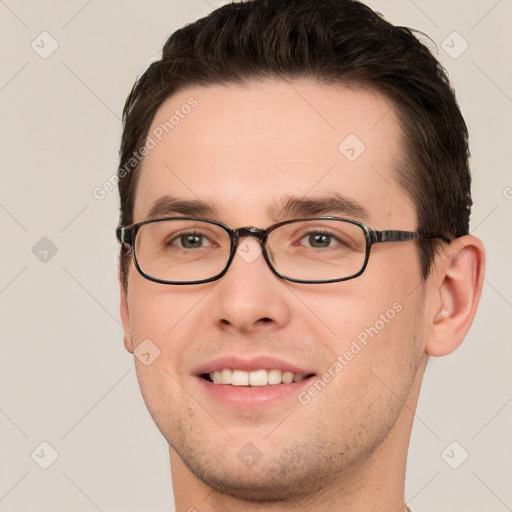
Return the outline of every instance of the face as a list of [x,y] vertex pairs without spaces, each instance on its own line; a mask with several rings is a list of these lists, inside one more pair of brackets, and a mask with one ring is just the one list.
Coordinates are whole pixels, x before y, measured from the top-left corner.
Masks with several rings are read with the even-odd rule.
[[[299,284],[282,280],[271,271],[260,253],[245,258],[243,252],[259,250],[245,238],[227,273],[217,282],[183,286],[159,284],[143,278],[131,264],[126,297],[122,294],[123,321],[131,336],[124,341],[129,352],[148,339],[159,356],[150,365],[135,359],[140,387],[149,411],[171,448],[171,459],[216,490],[253,499],[282,499],[307,493],[363,464],[370,464],[403,413],[403,404],[416,384],[424,355],[422,321],[424,293],[415,242],[375,244],[365,273],[349,281],[325,284]],[[395,172],[402,163],[401,131],[390,103],[377,93],[312,82],[288,83],[277,81],[186,89],[169,98],[156,113],[150,135],[179,110],[180,119],[145,156],[136,190],[134,223],[148,219],[155,202],[167,195],[187,201],[203,201],[213,210],[195,212],[199,216],[217,220],[233,228],[252,226],[262,228],[296,216],[278,210],[283,204],[304,199],[319,201],[336,195],[360,206],[359,210],[330,205],[315,214],[357,219],[376,229],[416,230],[414,205],[395,180]],[[287,381],[292,371],[297,382],[254,386],[239,386],[209,382],[209,372],[223,372],[227,380],[231,369],[243,383],[248,371],[268,370],[256,374]],[[160,217],[184,215],[184,211],[160,211]],[[194,107],[183,109],[193,96]]]

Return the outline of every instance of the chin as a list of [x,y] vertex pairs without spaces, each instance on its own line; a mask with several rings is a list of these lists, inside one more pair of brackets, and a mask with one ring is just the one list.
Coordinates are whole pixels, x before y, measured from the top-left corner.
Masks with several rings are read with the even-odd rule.
[[[338,456],[334,458],[331,443],[317,432],[305,444],[288,438],[288,446],[272,444],[272,439],[267,439],[265,446],[257,441],[261,451],[249,442],[243,443],[233,442],[232,438],[225,444],[210,438],[210,443],[205,442],[205,438],[197,437],[193,431],[183,431],[172,439],[171,446],[191,474],[210,488],[221,494],[256,503],[293,502],[318,493],[327,485],[331,484],[344,466],[351,466],[350,457],[338,452]],[[246,463],[242,460],[246,454],[253,454],[253,460]],[[246,448],[233,448],[233,444],[239,445]]]
[[308,471],[297,472],[295,465],[291,467],[270,465],[261,461],[258,462],[259,468],[246,468],[237,459],[230,469],[217,466],[203,467],[185,460],[185,463],[191,472],[207,486],[224,495],[228,495],[238,499],[259,503],[286,502],[292,502],[304,497],[309,496],[322,489],[322,480],[316,477]]

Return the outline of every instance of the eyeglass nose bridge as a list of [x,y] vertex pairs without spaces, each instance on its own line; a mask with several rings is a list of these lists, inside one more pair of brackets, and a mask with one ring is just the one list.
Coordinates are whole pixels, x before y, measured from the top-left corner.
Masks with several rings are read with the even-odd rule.
[[[224,274],[231,265],[235,254],[238,250],[241,239],[245,237],[251,237],[259,239],[262,254],[264,259],[271,271],[278,275],[279,277],[283,277],[275,268],[271,260],[271,257],[266,246],[267,237],[272,228],[268,229],[262,229],[251,226],[249,227],[243,227],[231,230],[231,238],[232,242],[231,255],[225,270]],[[242,257],[247,262],[249,262],[246,257]],[[252,261],[251,257],[248,258]]]
[[254,227],[243,227],[233,230],[233,234],[234,246],[237,247],[241,238],[246,237],[253,237],[258,239],[263,242],[267,234],[267,230]]

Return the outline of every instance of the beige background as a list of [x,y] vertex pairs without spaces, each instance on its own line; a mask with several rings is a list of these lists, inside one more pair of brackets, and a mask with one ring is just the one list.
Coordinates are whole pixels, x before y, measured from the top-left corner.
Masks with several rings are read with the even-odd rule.
[[[167,36],[178,27],[201,16],[223,3],[211,0],[163,1],[84,0],[52,1],[0,0],[0,41],[2,46],[0,71],[1,147],[0,226],[1,231],[0,302],[0,510],[11,512],[171,511],[173,507],[166,443],[150,419],[138,390],[132,359],[122,346],[115,267],[117,248],[114,233],[118,215],[118,198],[115,189],[100,201],[92,195],[116,170],[122,104],[135,78],[159,52]],[[512,176],[510,172],[511,121],[512,117],[511,1],[373,0],[368,3],[384,13],[391,21],[421,29],[431,36],[452,79],[471,131],[475,205],[472,218],[472,232],[484,240],[488,253],[488,269],[482,303],[473,327],[463,346],[452,356],[432,361],[428,367],[412,437],[405,494],[416,512],[447,511],[488,512],[512,510],[512,408],[511,363],[512,291],[511,248]],[[448,466],[459,464],[466,450],[470,457],[456,470]],[[49,464],[55,451],[59,456],[47,470],[39,466]],[[47,57],[54,41],[59,47]]]

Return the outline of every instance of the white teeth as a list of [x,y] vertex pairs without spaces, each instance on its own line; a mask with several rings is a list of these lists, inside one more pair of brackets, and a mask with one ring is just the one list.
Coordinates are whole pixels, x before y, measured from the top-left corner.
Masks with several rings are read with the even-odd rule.
[[244,371],[238,370],[233,370],[232,376],[232,380],[231,384],[235,386],[248,386],[249,384],[249,373]]
[[285,371],[282,375],[282,382],[288,384],[293,382],[293,378],[294,376],[293,372]]
[[252,386],[263,386],[267,385],[267,379],[268,373],[266,370],[262,369],[262,370],[253,371],[249,373],[249,384]]
[[273,369],[268,371],[268,384],[271,385],[281,384],[282,380],[281,379],[282,375],[282,371],[278,369]]
[[231,369],[223,369],[221,372],[221,383],[224,384],[231,384],[232,382],[232,373],[233,373]]
[[209,374],[211,381],[215,384],[220,384],[238,386],[254,386],[254,387],[270,385],[285,384],[289,384],[293,382],[297,383],[303,380],[306,375],[298,374],[288,371],[283,371],[279,369],[269,369],[271,370],[262,369],[249,372],[241,370],[234,370],[227,368],[220,370],[215,370]]

